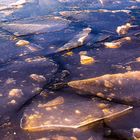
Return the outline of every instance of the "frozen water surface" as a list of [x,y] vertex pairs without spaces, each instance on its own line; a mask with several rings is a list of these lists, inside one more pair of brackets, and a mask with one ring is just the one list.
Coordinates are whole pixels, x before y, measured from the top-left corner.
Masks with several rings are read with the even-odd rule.
[[109,140],[134,139],[139,140],[139,132],[140,124],[139,118],[140,114],[139,107],[139,86],[140,80],[139,76],[140,70],[140,0],[0,0],[0,139],[3,140],[92,140]]

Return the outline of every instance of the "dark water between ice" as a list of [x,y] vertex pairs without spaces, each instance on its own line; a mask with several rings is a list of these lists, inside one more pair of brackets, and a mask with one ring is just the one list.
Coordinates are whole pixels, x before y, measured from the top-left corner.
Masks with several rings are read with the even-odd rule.
[[[23,106],[22,105],[33,96],[38,93],[31,92],[37,88],[41,88],[49,83],[50,81],[55,84],[56,77],[58,77],[57,81],[60,82],[60,76],[65,70],[69,71],[69,75],[63,78],[62,82],[90,78],[110,74],[123,73],[129,71],[140,70],[140,62],[135,60],[140,57],[140,1],[136,0],[105,0],[101,1],[93,0],[27,0],[19,1],[22,3],[12,4],[18,1],[16,0],[0,0],[0,105],[0,139],[3,140],[52,140],[70,140],[70,137],[75,137],[79,140],[105,140],[122,139],[116,136],[113,138],[106,138],[104,133],[107,128],[103,125],[103,121],[95,126],[90,126],[83,130],[58,130],[31,132],[26,131],[20,128],[20,121],[26,108],[34,106],[34,102],[46,102],[59,96],[63,96],[66,102],[88,101],[92,98],[88,96],[79,96],[76,91],[69,88],[63,88],[56,91],[49,91],[49,98],[39,95],[34,98],[32,102]],[[139,107],[135,107],[132,111],[127,114],[117,118],[109,122],[105,123],[114,130],[130,131],[134,128],[140,128],[140,118],[139,120],[140,112]],[[56,53],[57,49],[63,46],[71,40],[85,28],[90,28],[91,32],[88,36],[85,43],[81,46],[71,50],[73,55],[66,54],[67,51]],[[27,22],[31,19],[30,23],[36,23],[43,26],[49,22],[50,26],[57,23],[54,27],[47,29],[43,28],[39,34],[33,33],[26,34],[29,30],[28,28],[26,32],[23,36],[14,36],[13,34],[17,31],[24,33],[27,27],[21,30],[22,26],[9,27],[3,28],[5,25],[15,23],[19,21],[23,24]],[[111,42],[115,40],[123,38],[124,37],[130,37],[131,41],[123,42],[120,48],[113,49],[105,48],[104,46],[104,42]],[[97,61],[93,64],[87,65],[82,65],[80,62],[80,52],[86,51],[87,56],[92,57]],[[138,26],[131,29],[124,35],[118,35],[116,31],[117,27],[128,23]],[[41,83],[33,82],[28,76],[34,73],[41,75],[45,75],[47,80]],[[11,89],[21,89],[25,94],[23,98],[13,97],[12,98],[8,96]],[[24,47],[17,47],[15,43],[19,40],[25,40],[30,42],[32,48]],[[38,19],[39,15],[43,19],[44,16],[51,17],[57,16],[63,19],[59,23],[57,18],[55,21],[48,19],[43,24],[43,20]],[[33,60],[37,58],[43,57],[51,60],[26,63],[29,58]],[[98,9],[105,9],[102,12]],[[24,107],[19,110],[20,106]],[[40,28],[38,26],[34,28]]]

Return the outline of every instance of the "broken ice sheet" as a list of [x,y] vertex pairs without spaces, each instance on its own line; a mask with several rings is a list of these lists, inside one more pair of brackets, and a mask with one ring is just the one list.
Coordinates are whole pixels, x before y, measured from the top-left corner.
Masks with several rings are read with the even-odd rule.
[[80,11],[64,11],[60,12],[61,15],[65,17],[73,19],[75,21],[85,22],[84,23],[84,24],[91,27],[95,30],[104,30],[116,32],[116,28],[120,25],[124,24],[131,18],[129,14],[131,12],[128,10],[82,10]]
[[101,76],[98,77],[81,80],[73,81],[68,83],[69,86],[75,89],[82,91],[81,94],[87,94],[97,96],[104,99],[111,101],[118,101],[116,102],[132,105],[138,105],[139,107],[140,99],[139,95],[140,75],[140,71],[132,71],[130,72],[114,74],[108,74]]
[[40,11],[39,8],[37,4],[38,4],[38,0],[3,0],[1,1],[0,2],[0,17],[1,17],[0,21],[9,21],[22,18],[28,17],[32,16],[31,17],[36,15],[36,17],[38,13],[39,15]]
[[18,19],[22,18],[35,16],[40,15],[47,15],[48,13],[52,13],[53,15],[54,11],[56,14],[61,8],[61,10],[72,9],[83,9],[83,7],[95,9],[95,8],[99,8],[116,9],[128,9],[127,6],[138,6],[139,2],[133,2],[129,0],[120,1],[106,0],[102,1],[102,0],[80,0],[1,0],[0,3],[0,17],[1,17],[0,21],[6,21]]
[[[79,53],[73,51],[73,53],[72,57],[67,56],[61,57],[62,62],[66,62],[65,67],[65,68],[71,72],[71,79],[75,80],[91,78],[92,77],[96,77],[107,74],[123,73],[127,71],[124,66],[129,63],[131,70],[136,70],[134,71],[140,70],[140,65],[138,57],[139,57],[139,53],[140,49],[139,46],[140,40],[133,38],[131,38],[131,41],[123,41],[125,42],[121,43],[121,47],[116,49],[110,49],[106,48],[103,46],[97,49],[93,47],[92,49],[91,49],[85,45],[87,49],[83,49],[83,47],[77,49],[80,51],[78,52]],[[94,63],[91,65],[81,65],[80,62],[80,58],[79,52],[83,52],[83,56],[84,55],[91,57],[95,59],[95,63]],[[121,68],[116,67],[117,65],[121,65]],[[122,41],[123,39],[122,37],[122,40],[115,40],[118,41]],[[130,51],[125,51],[128,50]]]
[[131,37],[125,37],[117,40],[115,40],[111,42],[105,42],[104,44],[106,48],[110,48],[115,49],[120,47],[124,45],[122,44],[129,42],[127,43],[131,42]]
[[95,1],[91,0],[57,0],[63,4],[67,4],[68,5],[74,9],[75,7],[81,9],[83,9],[83,7],[86,8],[84,7],[89,8],[102,8],[106,9],[104,8],[111,9],[128,9],[126,8],[132,6],[136,6],[140,3],[138,3],[139,1],[123,0],[124,1],[120,0],[115,1],[113,0],[93,0]]
[[65,28],[69,25],[70,21],[60,17],[50,16],[49,18],[48,16],[44,16],[42,17],[30,18],[24,19],[10,23],[6,23],[1,25],[2,29],[6,30],[12,33],[16,36],[23,36],[31,34],[39,34],[48,32],[52,32],[59,31]]
[[[127,106],[108,102],[95,99],[91,100],[85,100],[81,101],[81,100],[74,101],[72,100],[68,102],[64,100],[60,103],[58,103],[58,98],[57,98],[50,101],[49,102],[47,107],[47,103],[43,104],[39,102],[34,102],[25,109],[20,125],[24,130],[33,131],[52,130],[63,129],[73,129],[80,128],[89,124],[109,118],[113,118],[124,113],[128,112],[132,107]],[[54,105],[55,100],[57,100],[56,105]],[[53,105],[51,107],[51,101]]]
[[0,123],[4,123],[4,120],[15,114],[16,111],[29,99],[33,96],[37,94],[38,94],[45,84],[49,83],[51,79],[57,71],[58,65],[50,59],[45,58],[40,56],[31,58],[26,56],[27,57],[20,61],[15,61],[12,63],[4,67],[1,67],[0,70],[0,95],[0,100],[1,104],[0,109]]
[[[0,43],[1,41],[0,46],[0,64],[3,64],[7,62],[12,60],[12,59],[16,57],[17,58],[22,57],[20,56],[26,55],[33,52],[38,51],[42,49],[40,46],[33,43],[31,43],[27,45],[24,44],[24,45],[25,46],[19,47],[16,46],[16,42],[8,39],[5,39],[5,37],[0,37]],[[21,44],[23,45],[23,43],[24,42],[20,40],[19,39],[18,44],[22,45]]]
[[57,50],[56,51],[56,52],[60,52],[73,49],[81,46],[84,45],[85,42],[89,35],[92,30],[91,28],[86,28],[84,29],[75,36],[73,36],[75,37],[63,46],[61,47]]
[[123,137],[127,137],[124,139],[128,138],[126,139],[133,139],[131,138],[132,136],[134,140],[139,140],[140,136],[139,138],[140,130],[139,132],[140,124],[139,119],[140,113],[140,109],[138,108],[134,108],[136,109],[133,109],[131,113],[126,115],[127,116],[124,116],[114,120],[115,121],[105,121],[105,122],[110,130],[113,132],[107,134],[110,134],[107,136],[112,136],[113,138],[117,138],[113,136],[117,136],[121,139]]

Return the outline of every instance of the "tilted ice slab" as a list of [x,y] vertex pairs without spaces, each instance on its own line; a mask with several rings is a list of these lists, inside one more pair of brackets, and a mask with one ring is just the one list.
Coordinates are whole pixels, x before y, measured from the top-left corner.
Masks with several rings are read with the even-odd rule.
[[87,94],[97,96],[104,99],[111,101],[116,101],[121,103],[122,102],[128,104],[139,105],[140,101],[140,92],[139,94],[140,88],[140,71],[132,71],[130,72],[114,74],[108,74],[98,77],[88,79],[73,81],[69,82],[68,85],[73,88],[84,92],[80,92],[80,94]]
[[84,45],[85,42],[89,35],[92,30],[91,28],[87,28],[83,29],[80,33],[79,31],[79,34],[75,35],[74,38],[67,43],[63,46],[56,50],[56,52],[60,52],[73,49],[81,46]]
[[81,128],[82,127],[93,123],[98,122],[104,119],[113,118],[124,113],[126,113],[133,108],[128,106],[112,103],[106,102],[99,100],[95,99],[88,101],[86,100],[82,101],[78,100],[72,101],[67,102],[63,97],[57,97],[57,98],[48,102],[40,104],[42,103],[38,102],[40,103],[35,102],[33,103],[25,109],[23,116],[21,120],[21,127],[25,130],[32,131],[53,130],[61,130],[59,129],[65,130]]
[[67,20],[60,17],[52,17],[54,16],[50,17],[46,16],[44,17],[40,17],[28,19],[24,19],[19,21],[14,22],[1,25],[2,28],[12,33],[17,36],[27,35],[32,34],[38,34],[48,32],[53,32],[61,30],[65,28],[69,25],[70,21]]

